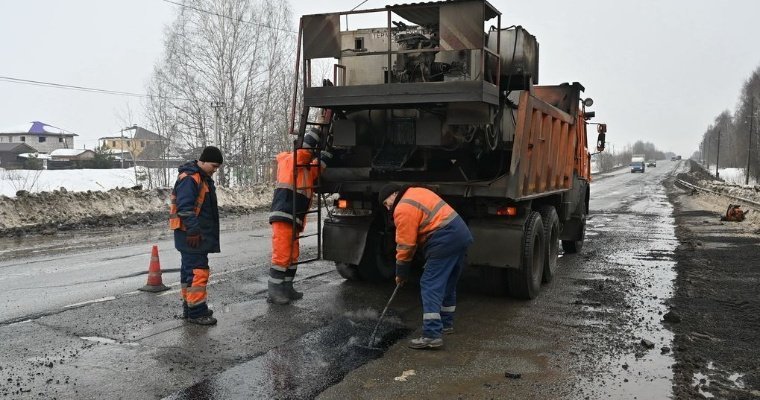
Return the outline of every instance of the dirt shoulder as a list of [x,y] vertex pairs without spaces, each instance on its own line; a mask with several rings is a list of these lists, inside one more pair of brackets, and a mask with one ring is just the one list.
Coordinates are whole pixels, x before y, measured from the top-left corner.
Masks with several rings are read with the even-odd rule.
[[[120,188],[104,191],[71,192],[64,190],[36,193],[21,193],[14,198],[0,196],[0,236],[21,236],[29,234],[52,234],[58,232],[93,227],[140,225],[167,219],[170,200],[170,189],[166,188],[147,190],[137,187],[132,188]],[[220,188],[216,191],[221,215],[243,214],[264,208],[270,204],[272,189],[267,184],[248,188]]]
[[[721,222],[720,218],[733,200],[726,197],[683,190],[673,186],[674,181],[667,182],[677,227],[676,234],[681,244],[676,251],[677,271],[675,296],[670,301],[671,312],[665,321],[674,334],[674,394],[677,399],[712,398],[731,399],[760,399],[760,359],[757,355],[760,347],[760,248],[760,210],[752,210],[747,220],[740,222]],[[710,178],[697,171],[677,177],[704,187],[720,188],[720,183],[706,181]],[[724,186],[723,193],[740,191],[743,197],[752,197],[754,189]]]

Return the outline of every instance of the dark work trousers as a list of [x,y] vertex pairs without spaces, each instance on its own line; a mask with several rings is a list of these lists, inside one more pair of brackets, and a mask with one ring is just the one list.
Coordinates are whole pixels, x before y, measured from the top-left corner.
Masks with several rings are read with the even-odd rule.
[[453,327],[453,321],[456,304],[456,287],[463,268],[466,252],[466,248],[460,252],[447,257],[427,259],[423,273],[420,280],[421,294],[423,306],[423,336],[430,338],[440,338],[444,327]]
[[203,316],[208,313],[206,288],[209,277],[208,254],[196,254],[181,252],[181,293],[183,301],[183,312],[186,317],[191,318],[195,318]]

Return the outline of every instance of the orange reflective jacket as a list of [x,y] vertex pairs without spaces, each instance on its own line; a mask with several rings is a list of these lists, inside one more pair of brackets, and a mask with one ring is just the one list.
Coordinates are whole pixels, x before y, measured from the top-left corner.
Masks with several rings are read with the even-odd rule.
[[[190,174],[183,172],[178,177],[177,181],[180,181],[189,175],[199,186],[199,192],[195,202],[194,209],[195,215],[198,216],[201,211],[201,207],[205,200],[206,195],[209,191],[208,185],[204,182],[199,173]],[[184,231],[187,229],[178,214],[178,210],[176,202],[177,195],[174,189],[171,194],[171,200],[169,222],[169,226],[172,231],[178,229]]]
[[411,187],[402,194],[393,212],[393,216],[396,229],[396,259],[398,264],[406,264],[410,263],[418,247],[423,245],[432,233],[444,227],[459,215],[450,206],[431,190],[419,187]]
[[[310,150],[298,149],[296,163],[300,165],[310,165],[309,167],[301,166],[297,168],[296,177],[296,190],[294,194],[294,175],[293,171],[294,163],[292,152],[283,152],[277,155],[277,180],[274,191],[269,221],[270,223],[279,221],[286,222],[292,222],[295,217],[296,225],[302,230],[304,226],[304,213],[309,209],[314,190],[314,186],[320,171],[320,167]],[[296,215],[293,215],[294,203]]]

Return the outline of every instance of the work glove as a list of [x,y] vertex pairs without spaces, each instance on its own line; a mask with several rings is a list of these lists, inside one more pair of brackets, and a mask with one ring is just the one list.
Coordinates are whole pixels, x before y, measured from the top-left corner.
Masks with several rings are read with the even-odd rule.
[[404,264],[396,263],[396,276],[395,280],[397,285],[402,285],[408,280],[410,272],[410,264]]
[[196,248],[199,247],[202,240],[202,237],[200,233],[195,233],[197,234],[188,234],[186,238],[186,244],[192,248]]

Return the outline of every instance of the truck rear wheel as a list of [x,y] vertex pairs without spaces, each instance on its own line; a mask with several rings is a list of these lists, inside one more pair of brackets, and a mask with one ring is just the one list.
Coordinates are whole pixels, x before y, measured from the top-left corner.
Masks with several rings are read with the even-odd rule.
[[360,263],[357,269],[358,274],[362,280],[370,282],[380,282],[389,280],[395,276],[395,253],[390,251],[386,252],[386,248],[381,234],[374,231],[370,231],[367,237],[364,254]]
[[544,234],[544,227],[539,212],[532,211],[525,224],[524,230],[523,241],[521,245],[521,266],[517,269],[508,269],[508,283],[510,294],[514,297],[522,299],[533,299],[539,294],[543,274],[545,254],[544,247],[545,243]]
[[358,266],[356,265],[339,262],[336,262],[335,265],[338,272],[340,276],[349,281],[360,281],[362,280],[358,272]]
[[548,283],[553,280],[557,266],[559,250],[559,219],[555,207],[550,205],[545,205],[540,207],[539,211],[542,219],[544,230],[544,236],[546,240],[545,249],[545,258],[542,278],[542,282]]
[[562,240],[562,246],[565,253],[576,253],[580,252],[583,246],[584,241],[585,237],[586,219],[586,215],[585,214],[580,217],[580,232],[579,234],[580,238],[576,240]]
[[338,273],[345,279],[351,281],[356,281],[379,282],[386,281],[395,276],[393,254],[386,254],[384,245],[382,241],[382,236],[378,233],[370,231],[366,240],[364,252],[358,265],[338,262],[335,263]]

